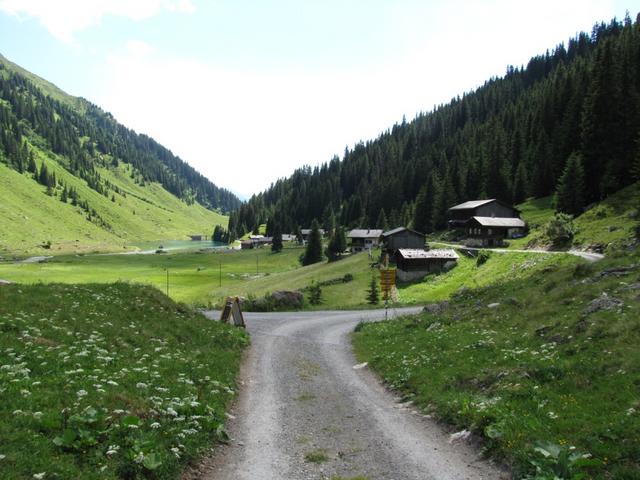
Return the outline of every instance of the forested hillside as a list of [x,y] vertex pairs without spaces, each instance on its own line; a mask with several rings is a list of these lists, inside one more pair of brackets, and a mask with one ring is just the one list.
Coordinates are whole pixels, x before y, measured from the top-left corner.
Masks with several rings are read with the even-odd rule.
[[[100,167],[117,167],[120,162],[133,166],[131,174],[136,183],[158,182],[169,192],[188,203],[197,202],[206,207],[225,213],[238,207],[241,203],[234,194],[215,185],[167,149],[146,135],[138,134],[118,123],[112,116],[86,100],[68,96],[51,84],[20,68],[0,56],[0,161],[21,173],[28,171],[53,194],[58,184],[57,179],[36,163],[34,147],[55,154],[66,170],[75,176],[84,179],[93,190],[108,197],[120,193],[118,187],[98,172]],[[61,184],[60,194],[78,203],[77,193]]]
[[640,177],[640,23],[627,19],[597,24],[590,34],[581,33],[570,41],[531,59],[525,67],[508,67],[504,77],[491,79],[475,91],[393,127],[375,139],[346,150],[342,159],[336,158],[316,168],[302,167],[289,178],[279,180],[266,191],[254,196],[230,216],[231,234],[239,236],[265,222],[270,230],[276,225],[284,231],[293,231],[299,226],[308,226],[314,218],[321,219],[326,229],[334,221],[350,226],[377,227],[404,224],[426,232],[445,227],[446,209],[457,202],[480,198],[497,198],[517,203],[527,198],[558,194],[558,209],[577,214],[587,205],[631,183]]

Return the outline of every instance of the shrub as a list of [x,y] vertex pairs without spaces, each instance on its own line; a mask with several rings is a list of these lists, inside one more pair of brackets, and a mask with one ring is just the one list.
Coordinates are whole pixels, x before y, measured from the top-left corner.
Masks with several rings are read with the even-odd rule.
[[488,261],[491,255],[491,252],[486,250],[480,250],[478,253],[476,260],[476,266],[479,267]]
[[313,282],[309,288],[308,286],[309,296],[309,301],[311,305],[317,305],[321,303],[321,301],[322,291],[319,283]]
[[575,228],[573,222],[573,217],[570,215],[562,213],[556,213],[553,219],[548,222],[546,226],[545,232],[550,241],[555,245],[563,245],[571,242],[575,234]]

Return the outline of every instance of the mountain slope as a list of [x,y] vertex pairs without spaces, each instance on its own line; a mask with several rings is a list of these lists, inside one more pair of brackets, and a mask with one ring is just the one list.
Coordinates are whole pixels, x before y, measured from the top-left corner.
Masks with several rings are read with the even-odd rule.
[[[475,91],[456,98],[431,112],[418,115],[413,121],[395,125],[375,139],[346,150],[342,159],[336,158],[316,168],[304,167],[254,197],[230,217],[230,229],[238,236],[262,223],[278,224],[283,231],[293,231],[299,225],[306,228],[315,217],[329,227],[333,214],[342,225],[380,228],[385,216],[391,226],[412,224],[418,230],[428,232],[446,227],[446,209],[459,202],[477,198],[497,198],[519,204],[527,198],[550,196],[562,183],[565,191],[580,191],[582,208],[633,182],[640,174],[640,153],[637,141],[640,130],[640,23],[627,19],[596,25],[591,34],[581,33],[567,43],[531,59],[525,68],[509,67],[504,77],[491,79]],[[563,175],[568,159],[576,155],[584,173],[584,182]]]
[[[169,239],[185,239],[187,234],[211,232],[216,224],[226,226],[228,220],[223,214],[241,203],[233,194],[216,186],[169,151],[147,136],[139,135],[117,123],[111,116],[83,99],[71,97],[50,83],[24,70],[0,56],[0,193],[4,200],[0,208],[0,251],[22,254],[41,253],[45,250],[56,252],[119,249],[134,242]],[[51,249],[41,247],[52,243]]]

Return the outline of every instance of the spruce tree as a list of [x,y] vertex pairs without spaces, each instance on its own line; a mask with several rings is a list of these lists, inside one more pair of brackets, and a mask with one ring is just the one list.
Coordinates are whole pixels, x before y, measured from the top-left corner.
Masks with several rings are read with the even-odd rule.
[[380,211],[378,218],[376,222],[375,228],[384,230],[385,231],[389,230],[389,226],[385,212],[384,208],[381,208]]
[[314,219],[311,225],[311,231],[308,239],[306,248],[302,258],[302,265],[309,265],[322,261],[322,240],[318,221]]
[[375,273],[374,273],[371,278],[369,289],[367,291],[367,299],[368,303],[374,305],[379,303],[379,293],[378,282]]
[[429,175],[429,178],[419,191],[415,207],[413,219],[413,228],[419,232],[428,233],[432,231],[432,218],[434,198],[433,177]]
[[582,211],[585,205],[585,176],[582,164],[582,158],[580,154],[574,153],[569,158],[562,174],[559,180],[555,195],[556,211],[563,212],[572,215],[579,215]]
[[279,225],[275,225],[273,235],[271,250],[275,253],[282,251],[283,247],[282,235],[281,230]]

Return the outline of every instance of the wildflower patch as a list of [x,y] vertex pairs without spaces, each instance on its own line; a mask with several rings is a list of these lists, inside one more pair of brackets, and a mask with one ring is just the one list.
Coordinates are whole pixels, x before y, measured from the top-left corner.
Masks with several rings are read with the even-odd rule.
[[109,285],[6,285],[0,293],[0,413],[0,467],[3,479],[34,478],[175,478],[185,465],[218,439],[224,439],[225,407],[233,396],[241,352],[248,342],[246,332],[210,320],[170,300],[154,288],[117,283]]

